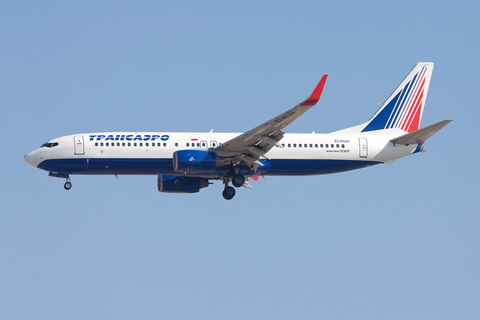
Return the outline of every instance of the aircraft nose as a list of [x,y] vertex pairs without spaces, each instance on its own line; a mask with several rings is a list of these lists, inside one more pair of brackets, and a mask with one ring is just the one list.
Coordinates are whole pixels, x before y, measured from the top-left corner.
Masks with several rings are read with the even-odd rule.
[[24,159],[25,162],[35,167],[37,167],[40,161],[39,160],[39,152],[36,150],[26,154],[23,159]]

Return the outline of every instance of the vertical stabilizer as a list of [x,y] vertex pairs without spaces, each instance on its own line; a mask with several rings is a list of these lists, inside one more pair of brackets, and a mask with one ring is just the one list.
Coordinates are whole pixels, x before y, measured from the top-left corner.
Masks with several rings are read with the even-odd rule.
[[410,132],[418,130],[420,125],[434,64],[425,62],[419,62],[413,69],[367,123],[362,132],[397,128],[406,132]]

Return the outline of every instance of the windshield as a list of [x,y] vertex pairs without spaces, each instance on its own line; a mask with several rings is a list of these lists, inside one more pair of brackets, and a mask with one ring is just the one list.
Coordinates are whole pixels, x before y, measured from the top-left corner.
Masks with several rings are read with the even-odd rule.
[[48,142],[43,144],[39,147],[41,148],[45,147],[50,148],[58,146],[58,142]]

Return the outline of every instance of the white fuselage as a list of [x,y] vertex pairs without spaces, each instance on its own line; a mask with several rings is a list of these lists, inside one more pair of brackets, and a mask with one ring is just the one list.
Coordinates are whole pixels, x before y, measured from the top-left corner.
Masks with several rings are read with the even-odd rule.
[[[173,170],[172,155],[177,150],[197,150],[208,151],[238,136],[240,133],[193,133],[109,132],[99,133],[70,135],[51,140],[46,146],[37,149],[24,156],[27,162],[46,171],[59,171],[71,174],[143,174],[159,175],[179,174]],[[274,147],[259,161],[263,164],[256,173],[247,168],[243,168],[244,174],[248,176],[259,175],[301,175],[324,174],[351,170],[381,163],[388,163],[415,152],[417,145],[394,145],[388,140],[402,133],[396,129],[356,134],[341,131],[328,134],[285,134],[280,143],[284,147]],[[218,167],[218,172],[198,173],[190,175],[215,178],[229,169],[225,167]]]

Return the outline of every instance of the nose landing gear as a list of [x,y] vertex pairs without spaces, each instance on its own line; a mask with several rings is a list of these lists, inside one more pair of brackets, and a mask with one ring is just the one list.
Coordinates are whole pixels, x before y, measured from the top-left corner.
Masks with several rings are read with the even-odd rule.
[[65,190],[70,190],[72,187],[72,183],[71,183],[69,178],[67,178],[67,180],[64,185]]
[[55,171],[50,171],[49,174],[49,176],[61,178],[65,178],[66,180],[65,184],[64,185],[65,190],[69,190],[72,188],[72,184],[70,180],[69,173],[65,172]]

